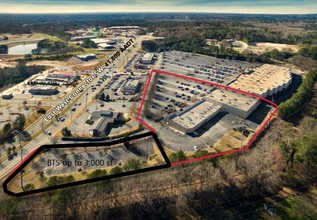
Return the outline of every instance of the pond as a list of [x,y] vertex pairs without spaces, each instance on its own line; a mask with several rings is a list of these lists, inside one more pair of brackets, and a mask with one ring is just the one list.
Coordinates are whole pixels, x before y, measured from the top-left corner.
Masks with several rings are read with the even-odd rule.
[[19,55],[32,54],[32,50],[37,48],[37,44],[35,43],[33,44],[24,44],[11,47],[8,50],[8,54],[11,55]]

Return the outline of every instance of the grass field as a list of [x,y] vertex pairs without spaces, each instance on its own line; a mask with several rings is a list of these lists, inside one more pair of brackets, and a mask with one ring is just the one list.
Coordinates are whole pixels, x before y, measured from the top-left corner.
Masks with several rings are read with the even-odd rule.
[[[33,112],[30,116],[26,118],[25,128],[26,128],[32,124],[44,114],[37,113],[37,110],[38,108],[34,106],[32,107],[28,107],[30,108],[34,111]],[[40,106],[40,108],[42,108],[46,110],[47,111],[52,107],[50,106]]]
[[64,40],[56,36],[54,36],[42,33],[33,33],[32,38],[43,38],[53,41],[64,41]]

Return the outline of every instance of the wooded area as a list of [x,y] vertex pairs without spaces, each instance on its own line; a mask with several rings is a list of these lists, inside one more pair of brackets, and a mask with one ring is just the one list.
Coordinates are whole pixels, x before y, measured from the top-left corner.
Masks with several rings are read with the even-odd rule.
[[306,104],[312,99],[314,86],[317,81],[317,73],[316,71],[312,71],[307,74],[306,74],[305,78],[295,94],[289,99],[279,105],[279,116],[283,118],[284,119],[289,119],[304,109]]
[[[143,42],[142,48],[149,51],[178,50],[200,53],[224,58],[263,62],[274,62],[279,61],[288,62],[310,73],[306,74],[302,84],[292,98],[281,104],[279,114],[269,125],[249,150],[242,153],[210,159],[185,165],[180,165],[164,170],[114,179],[101,182],[33,195],[21,198],[12,198],[0,191],[0,219],[180,219],[265,219],[271,217],[267,214],[269,209],[283,219],[317,219],[316,191],[317,173],[317,115],[316,110],[317,102],[316,71],[317,35],[313,32],[317,30],[316,15],[304,15],[300,17],[271,15],[220,15],[178,14],[170,13],[163,18],[160,14],[153,13],[144,15],[132,14],[130,20],[121,15],[70,15],[66,18],[56,18],[55,22],[50,21],[54,15],[33,17],[26,26],[23,15],[13,17],[0,24],[0,32],[21,33],[41,32],[69,39],[69,35],[64,31],[73,28],[83,28],[95,25],[138,25],[157,36],[164,36],[163,40]],[[256,41],[264,41],[278,43],[293,43],[300,44],[302,48],[297,54],[275,50],[261,54],[241,54],[226,46],[205,46],[204,38],[214,38],[220,41],[231,37],[249,43]],[[0,87],[15,84],[34,74],[44,70],[41,66],[27,66],[20,62],[17,67],[0,69]],[[5,125],[0,135],[12,135],[13,128],[21,129],[23,120],[21,117],[16,123]],[[114,174],[139,168],[140,164],[130,161],[126,167],[114,167],[109,173]],[[73,176],[62,178],[56,176],[48,179],[48,184],[53,185],[73,181]],[[172,154],[170,158],[173,162],[186,159],[185,153],[180,151]],[[107,174],[99,169],[88,176],[92,178]],[[199,150],[192,156],[197,157],[206,155],[206,151]],[[36,56],[25,59],[50,59],[45,56]],[[58,58],[67,59],[70,54],[63,54]],[[297,119],[296,123],[291,123],[295,115]],[[33,185],[28,185],[25,189],[31,189]],[[145,109],[150,104],[145,102]],[[300,196],[304,200],[297,200]]]
[[3,68],[0,68],[0,89],[3,87],[17,84],[23,81],[29,77],[33,75],[41,72],[45,70],[45,68],[46,67],[37,65],[27,66],[26,67],[25,62],[19,62],[16,67],[12,68],[7,67]]
[[[313,132],[317,131],[316,123],[310,118],[305,117],[297,129],[296,135],[293,134],[293,127],[279,119],[275,120],[260,141],[249,151],[242,154],[223,157],[191,164],[179,166],[169,169],[155,172],[116,179],[93,184],[64,189],[40,195],[34,195],[19,199],[13,199],[1,194],[0,217],[5,218],[16,219],[23,216],[27,219],[49,218],[96,219],[166,219],[187,218],[191,216],[200,216],[204,218],[220,219],[229,218],[240,219],[250,217],[257,218],[264,203],[270,205],[268,198],[279,201],[284,198],[274,196],[286,185],[302,192],[309,189],[309,184],[316,182],[316,151],[313,147],[317,138],[308,140],[305,134],[308,128]],[[296,213],[297,218],[308,218],[314,215],[300,213],[298,209]],[[294,154],[294,159],[290,159],[288,151],[293,148],[297,149]],[[287,213],[283,213],[286,218]]]

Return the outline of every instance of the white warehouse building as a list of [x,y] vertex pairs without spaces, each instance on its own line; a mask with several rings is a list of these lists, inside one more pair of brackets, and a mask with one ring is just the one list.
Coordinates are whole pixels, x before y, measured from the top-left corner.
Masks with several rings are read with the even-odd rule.
[[[167,116],[166,119],[168,125],[182,132],[187,133],[193,132],[206,122],[216,115],[218,112],[222,111],[245,118],[246,118],[258,107],[261,102],[259,99],[242,93],[226,89],[216,89],[210,94],[206,96],[202,99],[179,113],[173,113]],[[254,72],[250,74],[242,74],[233,82],[228,86],[253,94],[265,97],[273,95],[287,88],[292,82],[292,76],[289,68],[265,64],[261,66],[253,69]]]
[[166,120],[169,126],[170,126],[180,131],[185,133],[189,133],[193,132],[206,122],[216,115],[221,110],[221,106],[204,100],[200,100],[200,101],[189,107],[178,113],[173,113],[167,116]]

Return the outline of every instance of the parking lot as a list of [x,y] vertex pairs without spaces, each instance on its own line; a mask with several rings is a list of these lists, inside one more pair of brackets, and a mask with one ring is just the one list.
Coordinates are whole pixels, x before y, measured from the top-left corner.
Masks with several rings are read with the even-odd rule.
[[[122,87],[126,81],[130,78],[134,78],[140,81],[141,85],[145,80],[145,76],[132,76],[129,74],[120,73],[116,73],[111,80],[104,88],[103,92],[105,95],[109,95],[111,99],[120,100],[127,100],[134,99],[138,100],[139,98],[140,88],[134,92],[130,93],[123,93],[122,88]],[[93,91],[100,85],[98,82],[98,84],[92,87],[91,90]]]
[[[167,145],[171,150],[195,151],[194,148],[205,149],[213,146],[225,135],[230,131],[240,126],[241,128],[241,117],[223,112],[219,113],[206,122],[195,131],[189,134],[185,134],[167,125],[165,118],[172,113],[182,111],[186,108],[193,105],[219,88],[209,84],[163,74],[158,74],[158,77],[153,77],[152,80],[153,85],[150,89],[152,96],[149,107],[149,117],[145,121],[156,130],[165,145]],[[249,67],[255,65],[245,62],[227,60],[195,54],[180,52],[165,52],[163,66],[165,71],[191,76],[195,78],[211,81],[222,84],[228,84],[234,80]],[[246,119],[244,122],[244,129],[249,130],[256,130],[260,122],[253,122]]]
[[159,58],[160,55],[156,53],[154,53],[154,58],[152,62],[153,63],[143,64],[141,62],[141,60],[144,55],[144,53],[137,53],[130,59],[124,67],[126,71],[126,73],[145,73],[149,71],[151,69],[153,69]]
[[238,75],[243,72],[246,68],[257,65],[257,64],[240,61],[220,59],[213,57],[197,54],[183,52],[177,51],[172,51],[170,52],[165,52],[163,56],[163,60],[162,64],[160,68],[170,72],[177,73],[185,75],[191,75],[197,78],[223,84],[228,84],[237,78]]
[[[73,122],[69,127],[70,130],[75,134],[81,135],[84,134],[88,134],[88,133],[93,127],[94,126],[86,123],[86,122],[91,114],[91,113],[95,111],[106,110],[110,110],[116,112],[120,112],[124,113],[125,117],[128,117],[131,107],[133,104],[133,102],[129,102],[122,100],[117,100],[119,101],[111,102],[106,102],[96,101],[92,103],[90,103],[87,107],[87,111],[83,111],[77,118],[73,120]],[[123,125],[122,130],[127,129],[130,127]],[[109,131],[114,134],[114,131]],[[119,128],[117,131],[120,130]],[[85,103],[82,104],[85,105]]]
[[127,63],[124,67],[125,67],[126,72],[134,72],[135,70],[134,66],[137,62],[142,56],[142,53],[137,53],[139,54],[135,54]]
[[157,81],[156,89],[154,99],[152,100],[150,109],[153,114],[164,114],[164,115],[172,113],[172,112],[181,111],[188,106],[194,103],[213,91],[214,87],[207,84],[197,83],[190,80],[183,79],[160,74]]

